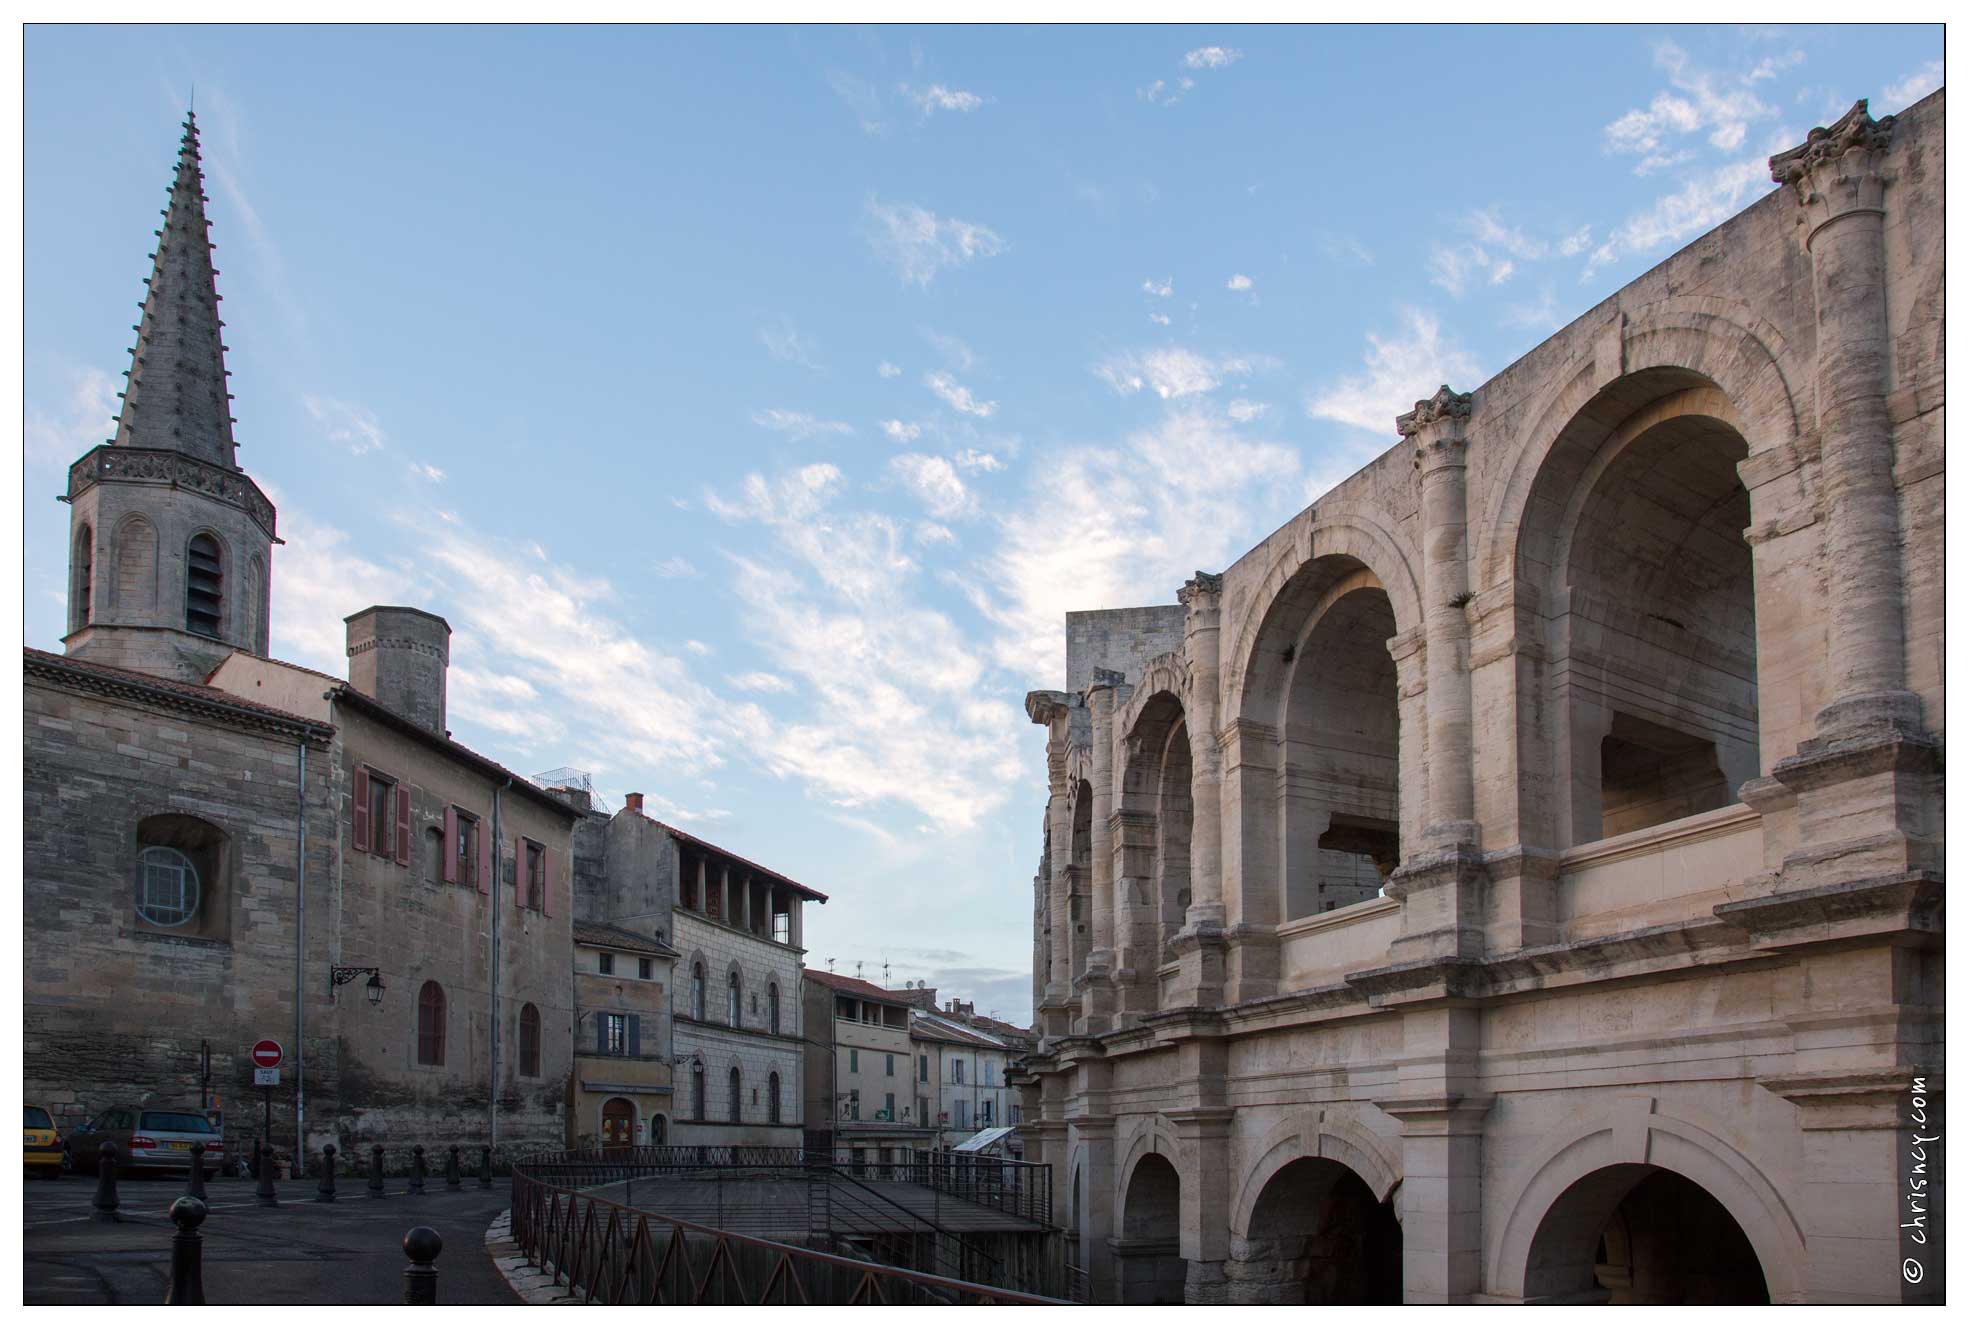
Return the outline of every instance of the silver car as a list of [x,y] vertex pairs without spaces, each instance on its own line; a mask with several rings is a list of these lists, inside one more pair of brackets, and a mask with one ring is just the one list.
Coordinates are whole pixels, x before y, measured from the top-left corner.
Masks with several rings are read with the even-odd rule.
[[101,1143],[110,1142],[117,1148],[119,1174],[145,1168],[182,1170],[188,1167],[192,1144],[204,1143],[206,1173],[215,1176],[227,1170],[223,1137],[219,1129],[199,1110],[131,1106],[110,1107],[64,1138],[74,1170],[94,1176]]

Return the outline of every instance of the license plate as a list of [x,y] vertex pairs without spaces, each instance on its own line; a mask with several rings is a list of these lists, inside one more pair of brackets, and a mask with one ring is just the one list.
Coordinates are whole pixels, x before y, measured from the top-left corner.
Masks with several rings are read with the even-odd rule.
[[169,1141],[168,1147],[174,1150],[188,1151],[191,1147],[191,1143],[184,1141]]

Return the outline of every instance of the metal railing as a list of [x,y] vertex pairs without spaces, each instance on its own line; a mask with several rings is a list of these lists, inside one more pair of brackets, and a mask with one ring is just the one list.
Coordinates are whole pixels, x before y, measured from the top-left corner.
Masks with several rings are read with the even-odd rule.
[[512,1172],[512,1237],[523,1253],[553,1281],[584,1301],[608,1304],[902,1304],[906,1305],[1067,1304],[1053,1299],[842,1256],[674,1218],[600,1198],[584,1188],[612,1180],[597,1174],[631,1170],[630,1160],[598,1157],[640,1150],[588,1150],[544,1155],[516,1163]]

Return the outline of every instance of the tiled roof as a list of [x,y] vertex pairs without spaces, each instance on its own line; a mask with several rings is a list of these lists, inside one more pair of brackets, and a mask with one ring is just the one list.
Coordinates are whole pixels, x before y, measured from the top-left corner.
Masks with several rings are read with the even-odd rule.
[[907,999],[903,993],[882,988],[864,980],[808,968],[803,971],[806,978],[839,991],[869,999],[897,1005],[907,1005]]
[[573,939],[578,944],[589,945],[675,957],[680,953],[660,939],[610,924],[575,921],[573,928]]
[[404,735],[418,739],[469,765],[475,766],[492,778],[511,781],[514,792],[529,795],[539,804],[553,809],[572,820],[578,820],[581,814],[567,803],[542,789],[527,778],[447,736],[433,731],[403,716],[344,681],[336,680],[335,700],[383,721]]
[[912,1021],[912,1035],[931,1041],[969,1045],[1000,1051],[1008,1050],[1005,1044],[982,1032],[924,1012],[916,1012]]
[[325,738],[334,732],[334,725],[253,702],[202,683],[188,683],[138,671],[24,647],[24,669],[30,674],[64,678],[99,691],[145,693],[167,704],[178,703],[187,709],[231,712],[240,717],[288,729],[300,728]]
[[657,825],[678,839],[701,849],[721,855],[762,875],[770,878],[820,903],[825,903],[829,897],[824,893],[804,885],[783,874],[764,867],[734,852],[700,838],[638,810],[625,807],[622,811],[639,816]]

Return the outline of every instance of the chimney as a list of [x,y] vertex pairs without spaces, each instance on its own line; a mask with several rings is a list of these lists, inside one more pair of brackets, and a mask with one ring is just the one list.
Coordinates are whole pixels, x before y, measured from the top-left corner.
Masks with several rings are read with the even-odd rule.
[[441,736],[446,734],[446,684],[450,628],[443,618],[411,607],[372,606],[346,618],[350,685],[404,718]]
[[625,802],[627,810],[638,813],[643,813],[643,794],[639,792],[632,792],[625,795]]

